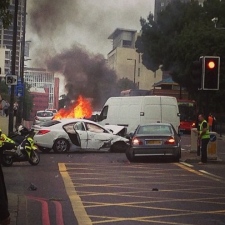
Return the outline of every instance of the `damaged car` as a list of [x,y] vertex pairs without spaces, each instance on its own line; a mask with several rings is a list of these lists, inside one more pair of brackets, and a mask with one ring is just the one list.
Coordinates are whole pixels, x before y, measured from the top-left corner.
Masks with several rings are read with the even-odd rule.
[[53,149],[54,152],[59,153],[66,152],[70,150],[81,151],[89,150],[98,151],[126,152],[126,151],[129,146],[129,140],[119,135],[121,132],[124,133],[124,127],[120,126],[106,128],[92,121],[84,119],[63,119],[59,120],[55,120],[49,121],[38,126],[33,127],[35,131],[34,141],[41,151],[45,152],[49,152]]

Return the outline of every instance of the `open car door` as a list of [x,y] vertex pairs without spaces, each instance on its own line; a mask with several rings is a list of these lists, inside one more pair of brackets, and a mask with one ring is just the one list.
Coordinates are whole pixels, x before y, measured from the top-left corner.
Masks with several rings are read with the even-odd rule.
[[78,123],[73,124],[75,123],[68,124],[64,126],[63,127],[64,131],[65,130],[69,137],[71,142],[75,145],[81,147],[82,149],[86,149],[87,148],[87,144],[88,140],[87,131],[85,130],[83,122],[76,122]]
[[99,126],[96,124],[85,122],[87,132],[88,140],[87,148],[89,149],[98,150],[102,149],[107,150],[109,150],[111,146],[112,134],[103,128]]

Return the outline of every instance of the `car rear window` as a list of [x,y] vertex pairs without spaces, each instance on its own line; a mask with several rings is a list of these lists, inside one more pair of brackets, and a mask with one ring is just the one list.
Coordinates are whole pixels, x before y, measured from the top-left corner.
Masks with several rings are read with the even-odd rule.
[[60,121],[56,120],[50,120],[52,121],[48,121],[41,123],[41,125],[39,126],[44,127],[50,127],[57,124],[62,123]]
[[49,111],[44,111],[46,112],[37,112],[37,116],[40,117],[49,117],[53,116],[53,113]]
[[148,125],[144,126],[140,126],[137,132],[137,134],[172,134],[172,128],[170,126],[166,125]]

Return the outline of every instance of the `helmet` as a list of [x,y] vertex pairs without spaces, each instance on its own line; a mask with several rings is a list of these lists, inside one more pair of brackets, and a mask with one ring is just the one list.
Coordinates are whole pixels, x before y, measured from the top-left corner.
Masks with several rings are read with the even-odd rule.
[[24,127],[21,125],[18,127],[18,134],[21,135],[22,135],[22,131]]
[[18,127],[18,134],[21,135],[27,135],[29,132],[29,130],[25,127],[21,125]]

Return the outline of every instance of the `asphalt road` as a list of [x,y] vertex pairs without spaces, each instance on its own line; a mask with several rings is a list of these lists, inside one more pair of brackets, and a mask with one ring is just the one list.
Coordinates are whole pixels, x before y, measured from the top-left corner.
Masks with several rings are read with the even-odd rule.
[[[41,154],[41,163],[37,166],[32,166],[25,162],[21,163],[15,163],[12,167],[4,168],[8,192],[13,193],[18,193],[26,198],[26,203],[25,207],[27,212],[24,224],[41,225],[66,225],[88,225],[92,224],[113,225],[165,224],[212,225],[217,225],[225,224],[225,186],[224,163],[210,163],[206,165],[199,166],[196,161],[188,163],[174,163],[170,161],[160,160],[144,160],[137,163],[129,163],[124,153],[72,153],[60,154],[50,153],[48,154]],[[182,143],[185,149],[190,148],[190,136],[182,136]],[[218,141],[219,153],[223,156],[223,149],[224,141]]]

